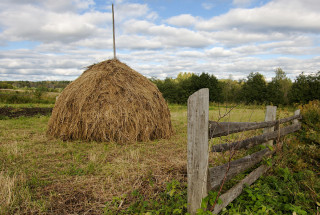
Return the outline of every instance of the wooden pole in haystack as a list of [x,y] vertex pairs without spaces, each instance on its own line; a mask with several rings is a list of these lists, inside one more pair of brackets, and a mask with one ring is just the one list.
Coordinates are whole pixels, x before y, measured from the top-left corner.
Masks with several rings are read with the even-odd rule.
[[114,59],[116,59],[116,54],[115,39],[115,31],[114,16],[114,6],[112,3],[112,12],[113,26],[113,45]]

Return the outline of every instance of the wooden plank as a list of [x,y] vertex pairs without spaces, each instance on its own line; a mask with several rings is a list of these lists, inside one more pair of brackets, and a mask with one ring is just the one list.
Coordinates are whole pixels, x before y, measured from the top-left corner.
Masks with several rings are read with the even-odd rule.
[[215,145],[212,146],[211,149],[212,152],[221,152],[226,151],[232,149],[237,150],[245,148],[247,149],[257,145],[261,144],[270,140],[278,138],[279,136],[281,137],[293,132],[294,132],[300,129],[301,125],[299,124],[294,124],[280,129],[280,133],[278,130],[273,132],[260,135],[256,136],[240,141]]
[[259,177],[267,171],[270,167],[265,165],[262,165],[253,171],[240,182],[224,194],[220,196],[222,203],[221,205],[216,205],[213,211],[213,214],[217,214],[225,207],[235,199],[242,193],[243,188],[245,184],[250,185],[256,181]]
[[[267,106],[266,109],[265,120],[266,122],[271,121],[275,121],[276,119],[276,115],[277,107],[275,106]],[[264,134],[267,133],[273,132],[275,127],[273,126],[271,127],[264,128],[263,132]],[[270,140],[264,144],[267,145],[272,146],[274,141],[275,140]]]
[[187,150],[188,152],[187,156],[188,162],[187,166],[188,184],[188,212],[193,215],[201,206],[201,202],[203,198],[207,196],[207,187],[208,165],[208,128],[209,106],[209,90],[206,88],[198,91],[191,95],[188,100],[188,141]]
[[112,16],[113,30],[113,45],[114,59],[116,59],[116,52],[115,37],[115,28],[114,13],[114,6],[112,3]]
[[302,115],[295,115],[290,117],[289,117],[278,120],[267,122],[221,122],[209,121],[209,138],[211,138],[229,135],[229,134],[236,133],[244,131],[259,129],[273,126],[277,126],[277,124],[282,124],[291,121],[295,119],[300,119]]
[[[227,175],[226,180],[227,181],[234,177],[236,175],[252,167],[261,161],[264,157],[272,155],[275,151],[272,151],[268,149],[265,149],[260,151],[231,162],[230,163],[230,167]],[[228,163],[215,167],[209,169],[209,179],[208,181],[209,185],[208,189],[215,189],[219,187],[225,176],[227,168],[228,168]]]
[[[295,111],[294,114],[296,116],[300,116],[300,110],[301,109],[299,109]],[[293,124],[299,124],[299,123],[298,119],[294,119],[296,120],[293,120]],[[300,118],[301,118],[302,117],[300,117]]]

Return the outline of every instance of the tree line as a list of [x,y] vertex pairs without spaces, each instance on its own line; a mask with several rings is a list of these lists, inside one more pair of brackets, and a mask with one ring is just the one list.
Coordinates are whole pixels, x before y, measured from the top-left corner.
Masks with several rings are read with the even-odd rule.
[[[163,80],[153,78],[149,80],[155,83],[168,103],[186,104],[189,96],[201,88],[209,88],[209,98],[211,102],[228,103],[262,104],[285,105],[290,105],[296,103],[300,103],[304,104],[314,100],[320,100],[320,71],[315,74],[311,74],[307,75],[303,73],[297,76],[293,82],[287,77],[285,72],[281,68],[275,69],[275,75],[270,82],[267,82],[264,76],[258,72],[249,74],[246,78],[236,81],[231,78],[218,80],[214,75],[206,73],[197,74],[191,73],[179,73],[177,78],[167,78]],[[25,81],[0,81],[0,89],[32,88],[37,89],[41,89],[41,91],[55,91],[59,92],[68,85],[72,81],[41,81],[37,82]]]
[[42,91],[59,91],[59,89],[62,89],[66,87],[72,81],[39,81],[35,82],[31,81],[0,81],[0,89],[17,89],[24,88],[28,89],[33,88],[38,89],[42,89]]
[[211,102],[228,103],[262,104],[284,105],[288,105],[296,103],[302,103],[304,104],[312,100],[320,100],[320,71],[315,74],[306,75],[302,73],[292,82],[281,68],[275,69],[275,75],[270,82],[267,82],[264,76],[258,72],[254,73],[251,73],[244,79],[236,81],[231,79],[232,78],[219,80],[214,75],[205,73],[200,74],[186,73],[180,73],[175,79],[171,78],[166,78],[165,80],[151,79],[152,82],[156,84],[166,100],[171,103],[185,104],[189,96],[193,93],[202,88],[209,88],[209,98]]

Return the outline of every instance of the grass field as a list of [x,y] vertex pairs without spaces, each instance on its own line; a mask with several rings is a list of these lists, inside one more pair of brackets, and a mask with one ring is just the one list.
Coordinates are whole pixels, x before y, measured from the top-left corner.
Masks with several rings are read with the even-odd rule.
[[[98,142],[63,141],[46,137],[46,132],[49,116],[23,117],[12,119],[0,120],[0,214],[129,214],[133,213],[140,214],[163,209],[164,205],[160,206],[155,203],[163,201],[169,204],[178,204],[177,201],[182,201],[181,205],[177,206],[176,214],[183,213],[185,209],[186,194],[187,134],[187,106],[170,105],[173,126],[175,130],[175,134],[171,139],[125,145],[107,142],[97,143]],[[221,120],[228,121],[264,121],[264,107],[240,107],[234,109],[228,117]],[[211,106],[210,111],[210,119],[215,120],[227,110],[221,107],[219,112],[218,106]],[[214,166],[227,159],[213,154],[210,159],[210,165]],[[281,118],[294,114],[287,110],[279,110],[278,114]],[[169,197],[175,197],[174,202],[170,202]],[[237,135],[231,138],[239,138]],[[164,194],[168,194],[167,198]]]
[[49,92],[43,91],[39,89],[0,89],[0,106],[7,105],[15,105],[19,104],[21,107],[21,104],[26,105],[24,104],[35,105],[42,105],[44,104],[53,106],[55,102],[56,98],[60,93],[56,92]]

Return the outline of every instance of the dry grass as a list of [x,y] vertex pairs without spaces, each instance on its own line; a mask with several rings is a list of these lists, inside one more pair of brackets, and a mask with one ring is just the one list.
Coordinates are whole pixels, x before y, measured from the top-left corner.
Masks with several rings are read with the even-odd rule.
[[126,65],[117,60],[107,60],[91,66],[78,78],[66,87],[58,98],[52,113],[48,126],[48,135],[68,140],[73,139],[103,141],[114,141],[118,143],[124,143],[140,141],[146,141],[163,138],[168,139],[173,133],[168,106],[157,87],[149,80]]
[[16,184],[16,180],[15,176],[11,177],[10,177],[3,172],[0,172],[0,185],[1,183],[0,190],[0,210],[1,208],[2,207],[7,208],[11,206],[9,205],[12,205],[14,198],[14,191],[13,191]]
[[[125,145],[121,145],[111,142],[98,142],[62,141],[46,137],[45,133],[49,117],[38,117],[0,120],[0,184],[6,185],[1,187],[1,202],[6,202],[0,206],[1,214],[103,214],[107,203],[115,197],[122,198],[122,203],[118,210],[123,210],[134,201],[130,195],[134,190],[138,190],[146,199],[155,197],[165,190],[166,183],[175,179],[182,183],[186,182],[187,147],[186,149],[187,109],[183,106],[171,106],[172,123],[176,133],[168,140],[155,140],[151,142],[133,143]],[[243,109],[239,110],[235,109],[230,121],[246,121],[244,114],[251,115],[252,110]],[[264,115],[264,110],[255,110],[251,117],[257,121],[263,121]],[[211,118],[219,115],[216,109],[210,111]],[[210,159],[213,164],[222,158],[218,156]]]

